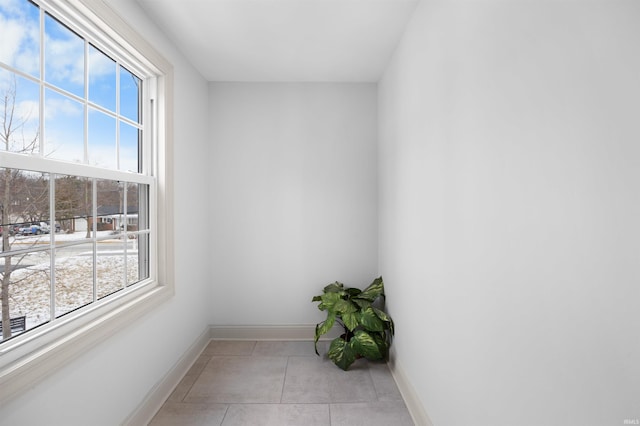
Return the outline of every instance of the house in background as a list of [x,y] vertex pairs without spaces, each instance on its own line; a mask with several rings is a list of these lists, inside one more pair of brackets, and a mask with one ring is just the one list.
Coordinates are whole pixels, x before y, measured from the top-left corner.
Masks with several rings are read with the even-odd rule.
[[[132,231],[138,231],[138,206],[128,206],[126,214],[121,206],[105,205],[103,206],[98,206],[97,213],[97,231],[123,231],[126,225],[127,230]],[[93,222],[90,217],[88,221],[90,227],[93,227]]]
[[336,280],[362,287],[378,274],[385,278],[388,309],[397,324],[391,367],[417,425],[567,425],[637,424],[640,414],[640,314],[640,200],[640,2],[630,0],[558,1],[447,0],[233,1],[112,0],[104,1],[174,66],[174,166],[175,296],[71,361],[0,408],[0,424],[134,424],[149,417],[210,337],[225,336],[267,338],[275,334],[296,337],[322,318],[310,299],[323,285]]

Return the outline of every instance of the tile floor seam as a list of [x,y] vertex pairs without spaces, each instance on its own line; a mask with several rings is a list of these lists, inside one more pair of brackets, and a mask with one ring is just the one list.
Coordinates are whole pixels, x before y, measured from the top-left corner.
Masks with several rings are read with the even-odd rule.
[[225,420],[230,408],[231,404],[226,404],[226,408],[223,416],[220,422],[219,426],[223,426]]
[[196,375],[196,379],[192,382],[182,397],[179,402],[182,403],[188,403],[185,400],[189,394],[193,387],[200,377],[200,376],[205,369],[207,364],[211,361],[212,357],[213,356],[208,356],[208,358],[207,362],[205,362],[203,366],[200,370]]
[[284,393],[287,376],[287,374],[289,363],[291,356],[287,356],[286,359],[287,359],[286,363],[283,377],[282,386],[281,390],[280,399],[279,403],[282,404]]
[[367,369],[367,370],[369,374],[369,379],[370,377],[371,381],[375,394],[377,403],[378,402],[380,401],[380,398],[377,386],[372,373],[372,370],[369,365]]

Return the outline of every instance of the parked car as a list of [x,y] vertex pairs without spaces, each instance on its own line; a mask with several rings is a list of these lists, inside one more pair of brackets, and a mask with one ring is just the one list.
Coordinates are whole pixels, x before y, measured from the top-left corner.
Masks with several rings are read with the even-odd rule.
[[[49,222],[40,222],[39,227],[40,225],[41,232],[47,234],[51,232],[51,228],[49,224]],[[61,230],[61,226],[58,222],[55,225],[55,231],[53,232],[59,233]]]
[[[14,228],[11,226],[10,225],[7,229],[9,230],[9,235],[14,235]],[[0,236],[2,236],[4,231],[4,228],[6,227],[0,226]]]
[[25,226],[19,228],[19,234],[22,235],[39,235],[43,232],[38,224],[32,223],[33,224],[28,224]]

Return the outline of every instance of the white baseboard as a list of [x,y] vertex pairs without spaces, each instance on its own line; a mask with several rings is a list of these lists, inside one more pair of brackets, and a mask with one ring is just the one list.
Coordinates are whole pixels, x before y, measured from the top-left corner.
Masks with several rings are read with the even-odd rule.
[[[210,338],[216,340],[257,340],[266,341],[270,340],[297,341],[313,340],[315,332],[315,324],[301,324],[297,325],[276,325],[254,326],[224,326],[210,325]],[[342,329],[337,325],[328,333],[322,336],[320,340],[331,340],[338,336],[342,333]]]
[[433,426],[433,425],[406,373],[396,358],[393,346],[390,351],[390,358],[388,364],[389,368],[413,420],[415,425],[420,426]]
[[211,340],[209,327],[206,328],[184,354],[169,371],[150,391],[134,412],[132,412],[122,424],[126,426],[132,426],[147,425],[162,406],[169,396],[201,354]]

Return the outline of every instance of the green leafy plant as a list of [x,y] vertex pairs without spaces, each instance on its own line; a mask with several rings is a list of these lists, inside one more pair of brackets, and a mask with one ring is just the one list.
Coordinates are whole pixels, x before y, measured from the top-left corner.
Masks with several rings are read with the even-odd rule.
[[390,316],[383,310],[385,297],[383,279],[379,276],[364,291],[357,288],[346,287],[341,282],[335,282],[324,287],[322,294],[313,297],[312,302],[319,302],[318,309],[327,312],[327,317],[324,321],[317,324],[315,330],[315,352],[319,355],[317,344],[320,337],[330,331],[336,323],[343,327],[344,333],[331,342],[327,356],[341,369],[346,370],[359,357],[364,357],[371,360],[387,359],[392,336],[394,332],[394,324]]

